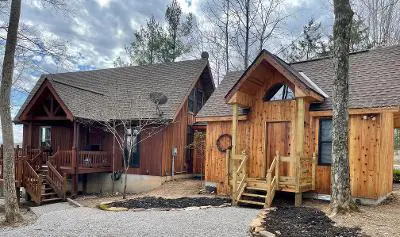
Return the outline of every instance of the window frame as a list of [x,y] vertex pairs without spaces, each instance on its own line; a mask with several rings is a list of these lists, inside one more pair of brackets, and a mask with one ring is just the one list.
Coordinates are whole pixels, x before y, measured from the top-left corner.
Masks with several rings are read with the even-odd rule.
[[[290,87],[290,86],[284,83],[278,83],[273,85],[272,85],[265,93],[263,97],[263,101],[266,102],[285,101],[295,100],[295,95],[293,90]],[[285,87],[287,88],[288,92],[286,95],[287,96],[290,94],[293,96],[289,98],[285,98],[273,99],[282,88],[286,88]],[[282,98],[283,96],[285,94],[282,94]]]
[[[52,144],[52,127],[50,126],[39,126],[39,147],[51,148]],[[42,144],[43,130],[47,130],[48,128],[50,132],[49,139],[49,143],[48,141],[49,146],[43,146]],[[45,144],[46,142],[46,138],[44,142]]]
[[321,134],[322,129],[321,129],[323,121],[331,121],[331,125],[332,123],[332,118],[330,117],[321,117],[319,120],[318,140],[318,165],[323,166],[331,166],[332,162],[332,154],[331,152],[330,163],[326,162],[322,162],[321,155],[322,146],[323,142],[325,144],[330,143],[331,145],[331,150],[332,148],[332,131],[331,133],[331,137],[330,141],[322,141],[322,134]]
[[131,129],[134,130],[130,132],[130,135],[128,131],[125,135],[126,136],[125,140],[124,151],[125,155],[122,157],[124,160],[124,156],[127,160],[128,166],[130,168],[140,168],[140,143],[138,142],[136,142],[136,151],[131,154],[130,160],[128,159],[127,154],[127,147],[126,141],[129,139],[126,137],[131,136],[131,137],[135,136],[137,141],[140,139],[140,133],[134,135],[133,132],[136,129]]

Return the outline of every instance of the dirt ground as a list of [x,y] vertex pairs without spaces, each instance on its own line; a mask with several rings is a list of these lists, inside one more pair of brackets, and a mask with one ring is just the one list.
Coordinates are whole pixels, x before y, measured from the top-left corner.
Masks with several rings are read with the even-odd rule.
[[[165,183],[161,186],[155,189],[148,192],[137,194],[133,194],[127,195],[127,199],[138,197],[144,197],[148,196],[157,197],[171,198],[188,197],[195,197],[204,196],[206,195],[200,194],[202,189],[202,184],[200,180],[184,179],[178,179],[180,180],[170,181]],[[109,201],[118,201],[123,200],[121,195],[108,196],[100,197],[96,195],[89,196],[82,196],[74,199],[82,205],[88,207],[96,207],[99,203]],[[212,196],[211,194],[207,196]]]
[[[378,206],[360,206],[360,212],[350,214],[342,216],[337,216],[332,219],[340,226],[360,228],[363,233],[372,236],[400,236],[400,184],[395,184],[393,190],[393,194],[382,204]],[[316,207],[325,212],[329,211],[329,203],[320,201],[314,201],[306,200],[304,204],[305,206]]]

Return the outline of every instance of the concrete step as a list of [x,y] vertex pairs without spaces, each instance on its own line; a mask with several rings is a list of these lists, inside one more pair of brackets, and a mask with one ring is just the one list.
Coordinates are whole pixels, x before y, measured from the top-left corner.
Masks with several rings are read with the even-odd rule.
[[41,196],[43,197],[44,196],[48,196],[57,195],[57,193],[53,192],[49,192],[47,193],[42,193]]
[[55,198],[48,198],[42,199],[42,203],[46,203],[53,202],[62,201],[62,199],[57,197]]

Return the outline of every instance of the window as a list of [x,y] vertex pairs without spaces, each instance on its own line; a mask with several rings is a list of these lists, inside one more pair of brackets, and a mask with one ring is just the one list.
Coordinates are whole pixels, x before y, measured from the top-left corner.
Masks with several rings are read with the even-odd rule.
[[49,126],[41,126],[40,129],[40,147],[44,147],[49,148],[51,147],[51,127]]
[[188,99],[188,107],[189,111],[195,113],[199,112],[203,105],[204,101],[204,93],[201,89],[195,88],[191,91],[191,92]]
[[319,136],[319,142],[318,163],[321,164],[330,165],[332,161],[332,120],[330,119],[320,119]]
[[[129,161],[128,166],[132,168],[138,168],[140,164],[139,148],[140,134],[139,134],[137,129],[127,129],[125,143],[125,154],[126,160],[128,163]],[[131,148],[131,154],[130,159],[128,159],[129,151]]]
[[282,84],[278,84],[271,87],[264,96],[263,100],[266,101],[288,100],[294,99],[295,97],[293,92],[289,87],[289,86]]

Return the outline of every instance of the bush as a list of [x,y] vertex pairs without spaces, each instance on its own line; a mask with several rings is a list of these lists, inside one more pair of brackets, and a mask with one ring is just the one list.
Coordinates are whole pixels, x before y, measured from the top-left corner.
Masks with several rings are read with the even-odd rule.
[[394,170],[393,171],[393,181],[396,183],[400,183],[400,170],[396,169]]

